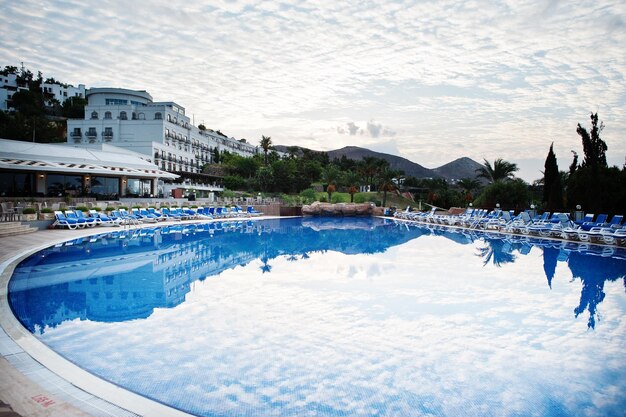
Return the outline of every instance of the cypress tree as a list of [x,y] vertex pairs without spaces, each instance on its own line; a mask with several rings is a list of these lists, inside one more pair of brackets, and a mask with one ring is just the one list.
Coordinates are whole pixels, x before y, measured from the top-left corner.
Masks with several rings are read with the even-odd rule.
[[558,211],[562,209],[563,201],[561,178],[558,168],[557,160],[553,150],[553,142],[550,147],[549,152],[544,165],[544,187],[543,200],[546,210],[553,211]]

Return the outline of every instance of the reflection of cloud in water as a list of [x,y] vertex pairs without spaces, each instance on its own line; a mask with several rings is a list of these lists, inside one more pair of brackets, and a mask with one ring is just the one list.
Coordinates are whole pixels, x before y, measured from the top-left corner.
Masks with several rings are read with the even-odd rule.
[[571,306],[579,304],[580,286],[570,284],[572,275],[564,262],[555,265],[551,291],[538,276],[543,269],[542,251],[537,248],[500,267],[485,265],[471,248],[432,236],[425,236],[373,256],[347,255],[331,251],[311,253],[308,259],[292,262],[285,255],[273,258],[271,273],[263,276],[255,263],[223,271],[220,276],[194,283],[184,303],[170,309],[156,309],[148,319],[109,324],[74,320],[42,335],[53,348],[109,379],[194,413],[273,416],[330,415],[535,415],[620,414],[624,408],[626,366],[621,359],[626,330],[621,282],[604,283],[603,324],[591,333],[572,317]]

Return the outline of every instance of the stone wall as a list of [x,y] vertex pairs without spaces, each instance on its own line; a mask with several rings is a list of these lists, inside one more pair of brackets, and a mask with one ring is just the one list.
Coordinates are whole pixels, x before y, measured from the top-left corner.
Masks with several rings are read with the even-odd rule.
[[[352,203],[339,203],[335,204],[327,203],[315,202],[310,205],[304,205],[302,208],[302,216],[325,216],[329,217],[340,216],[366,216],[377,215],[377,208],[371,203],[364,203],[360,204]],[[379,210],[381,215],[383,210]]]

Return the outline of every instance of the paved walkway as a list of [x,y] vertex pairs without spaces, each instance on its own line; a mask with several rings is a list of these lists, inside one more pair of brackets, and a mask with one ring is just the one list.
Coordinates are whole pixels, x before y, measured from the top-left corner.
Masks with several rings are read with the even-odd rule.
[[[12,409],[10,414],[0,414],[10,416],[20,415],[26,417],[86,417],[90,415],[63,400],[49,390],[44,388],[20,371],[8,359],[14,359],[19,362],[24,360],[24,352],[11,343],[3,330],[4,338],[0,338],[0,347],[3,355],[0,359],[0,401],[6,403],[5,408]],[[23,253],[32,251],[39,248],[46,247],[53,243],[70,239],[97,231],[93,230],[45,230],[33,233],[0,238],[0,272],[4,272],[7,267],[12,270],[11,264]],[[4,284],[0,290],[0,297],[6,298],[6,287]],[[2,315],[11,313],[3,310]]]

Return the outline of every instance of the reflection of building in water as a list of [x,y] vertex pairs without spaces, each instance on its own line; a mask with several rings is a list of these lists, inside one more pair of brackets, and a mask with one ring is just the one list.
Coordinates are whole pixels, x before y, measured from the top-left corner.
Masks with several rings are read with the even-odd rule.
[[400,230],[382,221],[366,219],[327,219],[304,227],[301,220],[287,221],[237,221],[168,226],[156,229],[143,229],[135,234],[117,231],[102,235],[90,242],[79,239],[71,243],[48,249],[30,257],[17,267],[10,283],[9,299],[16,315],[31,332],[38,328],[53,327],[66,320],[83,319],[108,322],[145,318],[151,315],[155,308],[171,308],[183,302],[194,281],[204,279],[240,265],[245,265],[258,258],[263,259],[265,272],[271,272],[270,260],[280,256],[303,256],[310,252],[331,250],[349,254],[383,252],[389,247],[403,243],[421,235],[417,230]]

